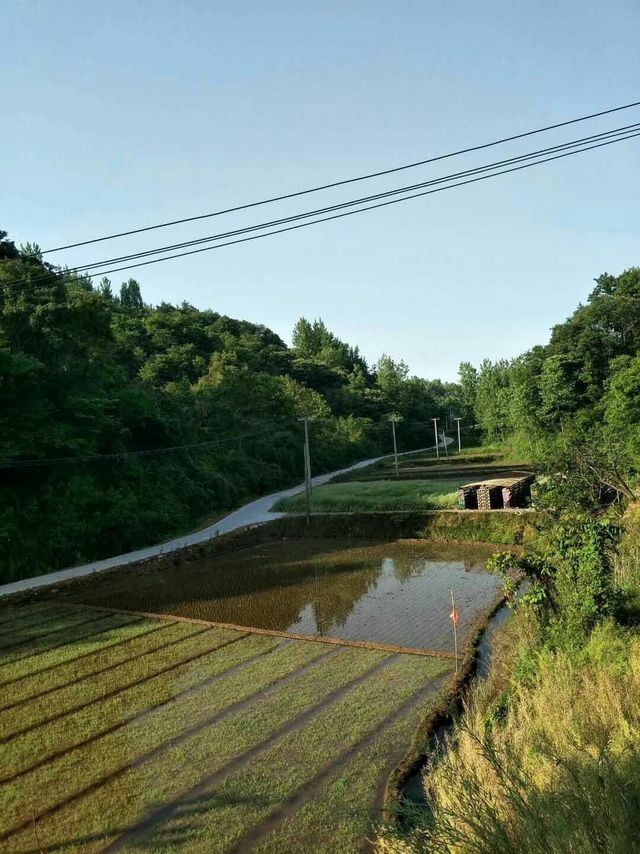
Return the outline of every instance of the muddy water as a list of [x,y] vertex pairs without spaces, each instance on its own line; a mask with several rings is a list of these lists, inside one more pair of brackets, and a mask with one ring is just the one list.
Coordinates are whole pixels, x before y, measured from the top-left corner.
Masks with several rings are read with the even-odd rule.
[[[402,788],[402,808],[399,818],[401,825],[406,828],[414,827],[417,819],[425,817],[421,810],[430,809],[424,785],[425,772],[430,763],[436,763],[448,746],[448,741],[454,734],[454,722],[450,719],[435,730],[431,736],[429,748],[420,765],[406,779]],[[495,634],[513,612],[509,606],[503,605],[491,618],[478,643],[475,667],[475,680],[484,679],[489,675]],[[415,809],[419,811],[416,816]]]
[[171,614],[254,627],[449,651],[453,650],[450,591],[453,587],[460,617],[459,640],[461,645],[476,614],[486,608],[500,588],[500,579],[483,571],[484,562],[492,550],[482,546],[438,546],[427,544],[324,540],[300,540],[265,544],[223,556],[209,558],[168,569],[93,579],[74,599],[93,604]]

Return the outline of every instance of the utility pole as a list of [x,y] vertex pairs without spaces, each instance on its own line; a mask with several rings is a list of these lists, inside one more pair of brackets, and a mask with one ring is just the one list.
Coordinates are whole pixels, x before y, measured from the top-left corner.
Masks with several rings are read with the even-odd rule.
[[442,434],[442,442],[444,446],[446,459],[447,458],[448,460],[448,444],[446,440],[445,432],[443,429]]
[[438,460],[439,458],[439,451],[438,436],[437,423],[439,419],[437,418],[432,418],[432,420],[434,424],[434,430],[435,440],[436,454]]
[[462,420],[459,416],[454,419],[457,423],[458,448],[459,454],[461,451],[461,434],[460,421]]
[[306,416],[304,417],[299,417],[298,420],[304,423],[304,435],[305,439],[304,444],[305,483],[306,501],[307,509],[306,513],[307,525],[310,525],[311,509],[311,469],[309,443],[309,438],[308,423],[310,418]]
[[389,419],[392,425],[393,443],[394,452],[395,470],[395,474],[397,478],[399,473],[398,466],[398,455],[397,451],[396,430],[396,423],[402,422],[402,416],[396,414],[390,414]]

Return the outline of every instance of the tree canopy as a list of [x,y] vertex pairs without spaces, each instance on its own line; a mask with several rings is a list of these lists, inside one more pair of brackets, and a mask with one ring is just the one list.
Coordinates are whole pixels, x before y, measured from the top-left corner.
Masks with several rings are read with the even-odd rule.
[[300,481],[303,473],[300,415],[312,415],[313,470],[315,474],[391,449],[390,412],[403,416],[397,427],[399,447],[409,449],[431,443],[431,417],[445,417],[461,404],[458,386],[410,377],[406,364],[384,357],[371,369],[355,347],[342,341],[320,320],[300,319],[294,328],[292,347],[265,326],[198,309],[188,303],[147,305],[138,282],[132,278],[117,286],[105,278],[94,286],[89,278],[58,270],[43,261],[36,245],[18,248],[0,231],[0,582],[36,574],[155,542],[237,505],[240,501]]

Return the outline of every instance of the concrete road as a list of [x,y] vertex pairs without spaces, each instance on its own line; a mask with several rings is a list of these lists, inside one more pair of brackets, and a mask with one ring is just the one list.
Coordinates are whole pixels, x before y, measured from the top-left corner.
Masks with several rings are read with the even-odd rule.
[[[304,488],[304,484],[297,486],[274,493],[251,502],[230,513],[210,526],[163,543],[105,559],[0,586],[0,598],[16,593],[31,590],[113,568],[127,565],[138,561],[168,553],[188,546],[204,542],[220,534],[227,533],[248,525],[263,523],[287,514],[271,512],[270,508],[281,498],[296,494]],[[344,472],[355,470],[391,456],[384,456],[362,461],[342,469],[312,478],[312,485],[317,486]],[[397,456],[434,449],[432,447],[404,453]],[[454,441],[448,437],[448,444]]]

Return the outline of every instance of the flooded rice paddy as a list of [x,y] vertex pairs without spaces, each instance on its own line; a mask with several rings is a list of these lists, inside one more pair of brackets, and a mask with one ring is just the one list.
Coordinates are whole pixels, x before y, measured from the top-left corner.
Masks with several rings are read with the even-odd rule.
[[499,578],[484,571],[484,562],[493,549],[479,545],[441,545],[406,542],[391,543],[310,539],[263,544],[224,555],[205,558],[168,569],[120,573],[93,579],[73,596],[78,601],[98,605],[188,617],[243,626],[360,641],[447,651],[452,651],[451,592],[453,588],[460,619],[459,642],[463,643],[469,628],[478,613],[486,609],[502,586]]

